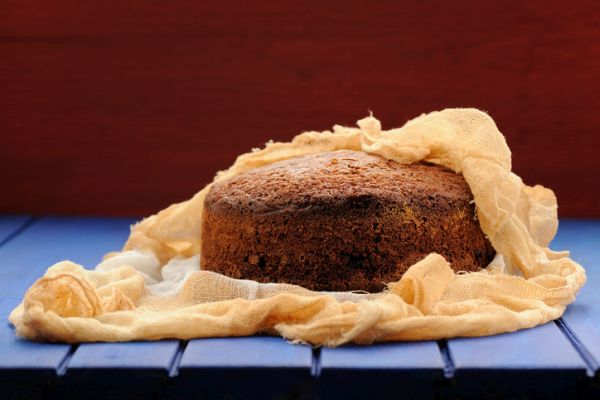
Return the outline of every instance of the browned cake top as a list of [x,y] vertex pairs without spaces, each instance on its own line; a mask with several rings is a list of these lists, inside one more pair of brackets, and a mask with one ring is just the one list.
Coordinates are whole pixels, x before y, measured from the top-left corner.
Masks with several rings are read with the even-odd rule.
[[467,199],[472,197],[468,187],[462,176],[442,167],[421,163],[404,165],[378,156],[351,150],[339,150],[337,151],[307,155],[278,162],[248,171],[214,184],[206,199],[206,207],[211,209],[213,205],[218,207],[221,212],[231,211],[239,213],[244,210],[254,213],[265,213],[295,209],[305,209],[315,206],[342,203],[354,198],[377,198],[400,203],[413,201],[418,197],[424,206],[438,204],[437,198],[441,197],[450,201]]

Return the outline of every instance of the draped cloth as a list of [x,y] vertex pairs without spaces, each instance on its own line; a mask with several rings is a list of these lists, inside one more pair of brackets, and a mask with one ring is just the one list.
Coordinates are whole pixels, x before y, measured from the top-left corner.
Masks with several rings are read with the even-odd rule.
[[389,283],[382,293],[316,292],[294,285],[233,279],[213,272],[200,270],[202,208],[210,183],[190,199],[170,206],[132,226],[130,236],[121,251],[108,254],[93,270],[66,260],[55,264],[27,290],[22,303],[9,315],[18,335],[34,340],[70,342],[150,340],[166,338],[185,339],[220,336],[242,336],[262,332],[283,336],[291,341],[330,346],[351,342],[366,344],[378,341],[418,340],[489,335],[532,327],[560,317],[586,280],[584,269],[569,258],[569,251],[553,251],[548,247],[558,228],[556,197],[551,190],[538,185],[528,187],[511,169],[511,154],[504,138],[489,115],[475,109],[447,109],[419,116],[397,129],[383,130],[379,121],[372,116],[359,120],[356,127],[334,126],[332,131],[302,133],[287,143],[268,143],[264,149],[240,155],[230,168],[217,174],[214,181],[225,179],[247,170],[301,155],[344,149],[362,151],[404,163],[413,163],[423,160],[446,167],[463,175],[473,194],[478,221],[498,254],[490,265],[479,272],[455,273],[441,255],[432,253],[409,268],[399,281]]

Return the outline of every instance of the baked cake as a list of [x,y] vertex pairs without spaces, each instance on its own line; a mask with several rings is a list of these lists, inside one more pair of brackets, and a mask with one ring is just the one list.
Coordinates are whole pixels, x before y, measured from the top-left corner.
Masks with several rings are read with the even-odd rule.
[[265,282],[282,282],[296,284],[313,290],[336,291],[363,290],[373,292],[382,290],[388,282],[397,281],[408,268],[433,251],[443,255],[455,271],[474,271],[486,266],[493,258],[495,251],[482,231],[476,218],[472,194],[462,175],[437,165],[422,163],[406,165],[358,151],[340,150],[289,159],[251,170],[215,183],[206,196],[203,214],[201,260],[201,268],[233,277]]

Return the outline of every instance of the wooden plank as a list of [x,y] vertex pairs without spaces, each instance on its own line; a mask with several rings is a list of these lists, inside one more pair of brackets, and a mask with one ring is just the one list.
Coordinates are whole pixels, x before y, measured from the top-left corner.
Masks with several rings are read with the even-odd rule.
[[112,343],[89,343],[80,345],[74,354],[68,366],[67,375],[78,370],[101,369],[136,369],[141,370],[145,369],[163,371],[167,375],[170,368],[174,357],[179,347],[179,342],[175,340],[164,340],[166,341],[144,342]]
[[312,389],[311,375],[312,357],[312,350],[309,346],[288,344],[283,338],[274,337],[255,336],[236,338],[216,338],[193,340],[187,345],[180,362],[175,384],[170,389],[171,393],[185,398],[201,393],[210,396],[241,398],[256,398],[290,396],[288,397],[308,396]]
[[25,224],[33,218],[29,216],[19,215],[4,215],[0,217],[0,247],[9,239],[21,229],[22,229]]
[[358,369],[363,370],[398,370],[402,371],[419,370],[443,372],[444,363],[436,342],[432,341],[424,342],[402,343],[383,343],[366,346],[349,345],[337,348],[322,348],[320,360],[321,368],[321,375],[325,374],[332,370]]
[[[0,306],[0,316],[5,322],[9,313],[20,301],[26,289],[43,274],[46,268],[58,261],[68,259],[90,266],[95,265],[107,251],[119,249],[127,236],[132,219],[80,218],[67,218],[50,217],[39,219],[30,225],[27,229],[0,248],[0,266],[2,273],[0,284],[1,301]],[[70,354],[71,346],[64,344],[34,343],[16,338],[12,327],[3,322],[0,326],[0,380],[8,398],[11,394],[20,395],[25,388],[46,392],[57,372]]]
[[65,376],[61,378],[55,393],[59,398],[81,398],[96,399],[119,398],[153,398],[168,379],[170,369],[179,350],[179,341],[173,340],[151,342],[107,343],[91,343],[81,344],[74,353],[68,365]]
[[565,220],[560,223],[558,234],[552,243],[552,248],[558,250],[570,250],[572,258],[586,268],[587,278],[587,283],[578,294],[575,303],[568,307],[562,319],[565,325],[566,331],[586,360],[598,379],[600,379],[600,238],[600,220]]
[[432,398],[440,395],[440,391],[444,389],[444,372],[445,364],[436,342],[428,341],[409,343],[386,343],[363,346],[350,345],[337,348],[322,348],[320,355],[319,393],[325,398],[337,396],[346,397],[364,398],[369,396],[376,397],[383,397],[401,389],[402,395],[408,398]]
[[310,369],[311,363],[311,348],[307,346],[293,345],[278,337],[252,336],[254,337],[197,339],[190,341],[185,350],[179,367],[180,371],[191,369],[215,368],[230,369],[247,369],[278,368],[301,369]]
[[534,328],[490,337],[453,339],[448,341],[448,347],[455,367],[456,390],[460,398],[479,398],[512,396],[516,398],[530,396],[537,398],[559,396],[555,398],[571,398],[577,393],[582,382],[587,382],[586,365],[577,352],[553,322]]

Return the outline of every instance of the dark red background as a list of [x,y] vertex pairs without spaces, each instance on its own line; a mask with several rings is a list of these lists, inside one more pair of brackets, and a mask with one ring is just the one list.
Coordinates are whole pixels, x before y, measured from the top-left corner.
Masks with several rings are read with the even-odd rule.
[[144,215],[189,197],[210,180],[216,171],[230,165],[236,156],[271,139],[288,140],[301,131],[329,129],[335,123],[352,124],[372,110],[387,128],[396,127],[420,113],[452,106],[474,106],[488,111],[506,136],[514,157],[514,169],[528,184],[541,183],[554,189],[558,196],[561,216],[600,217],[599,95],[600,51],[600,2],[437,2],[370,2],[368,7],[343,2],[251,2],[245,3],[181,1],[153,2],[131,1],[94,1],[2,1],[0,22],[0,212]]

